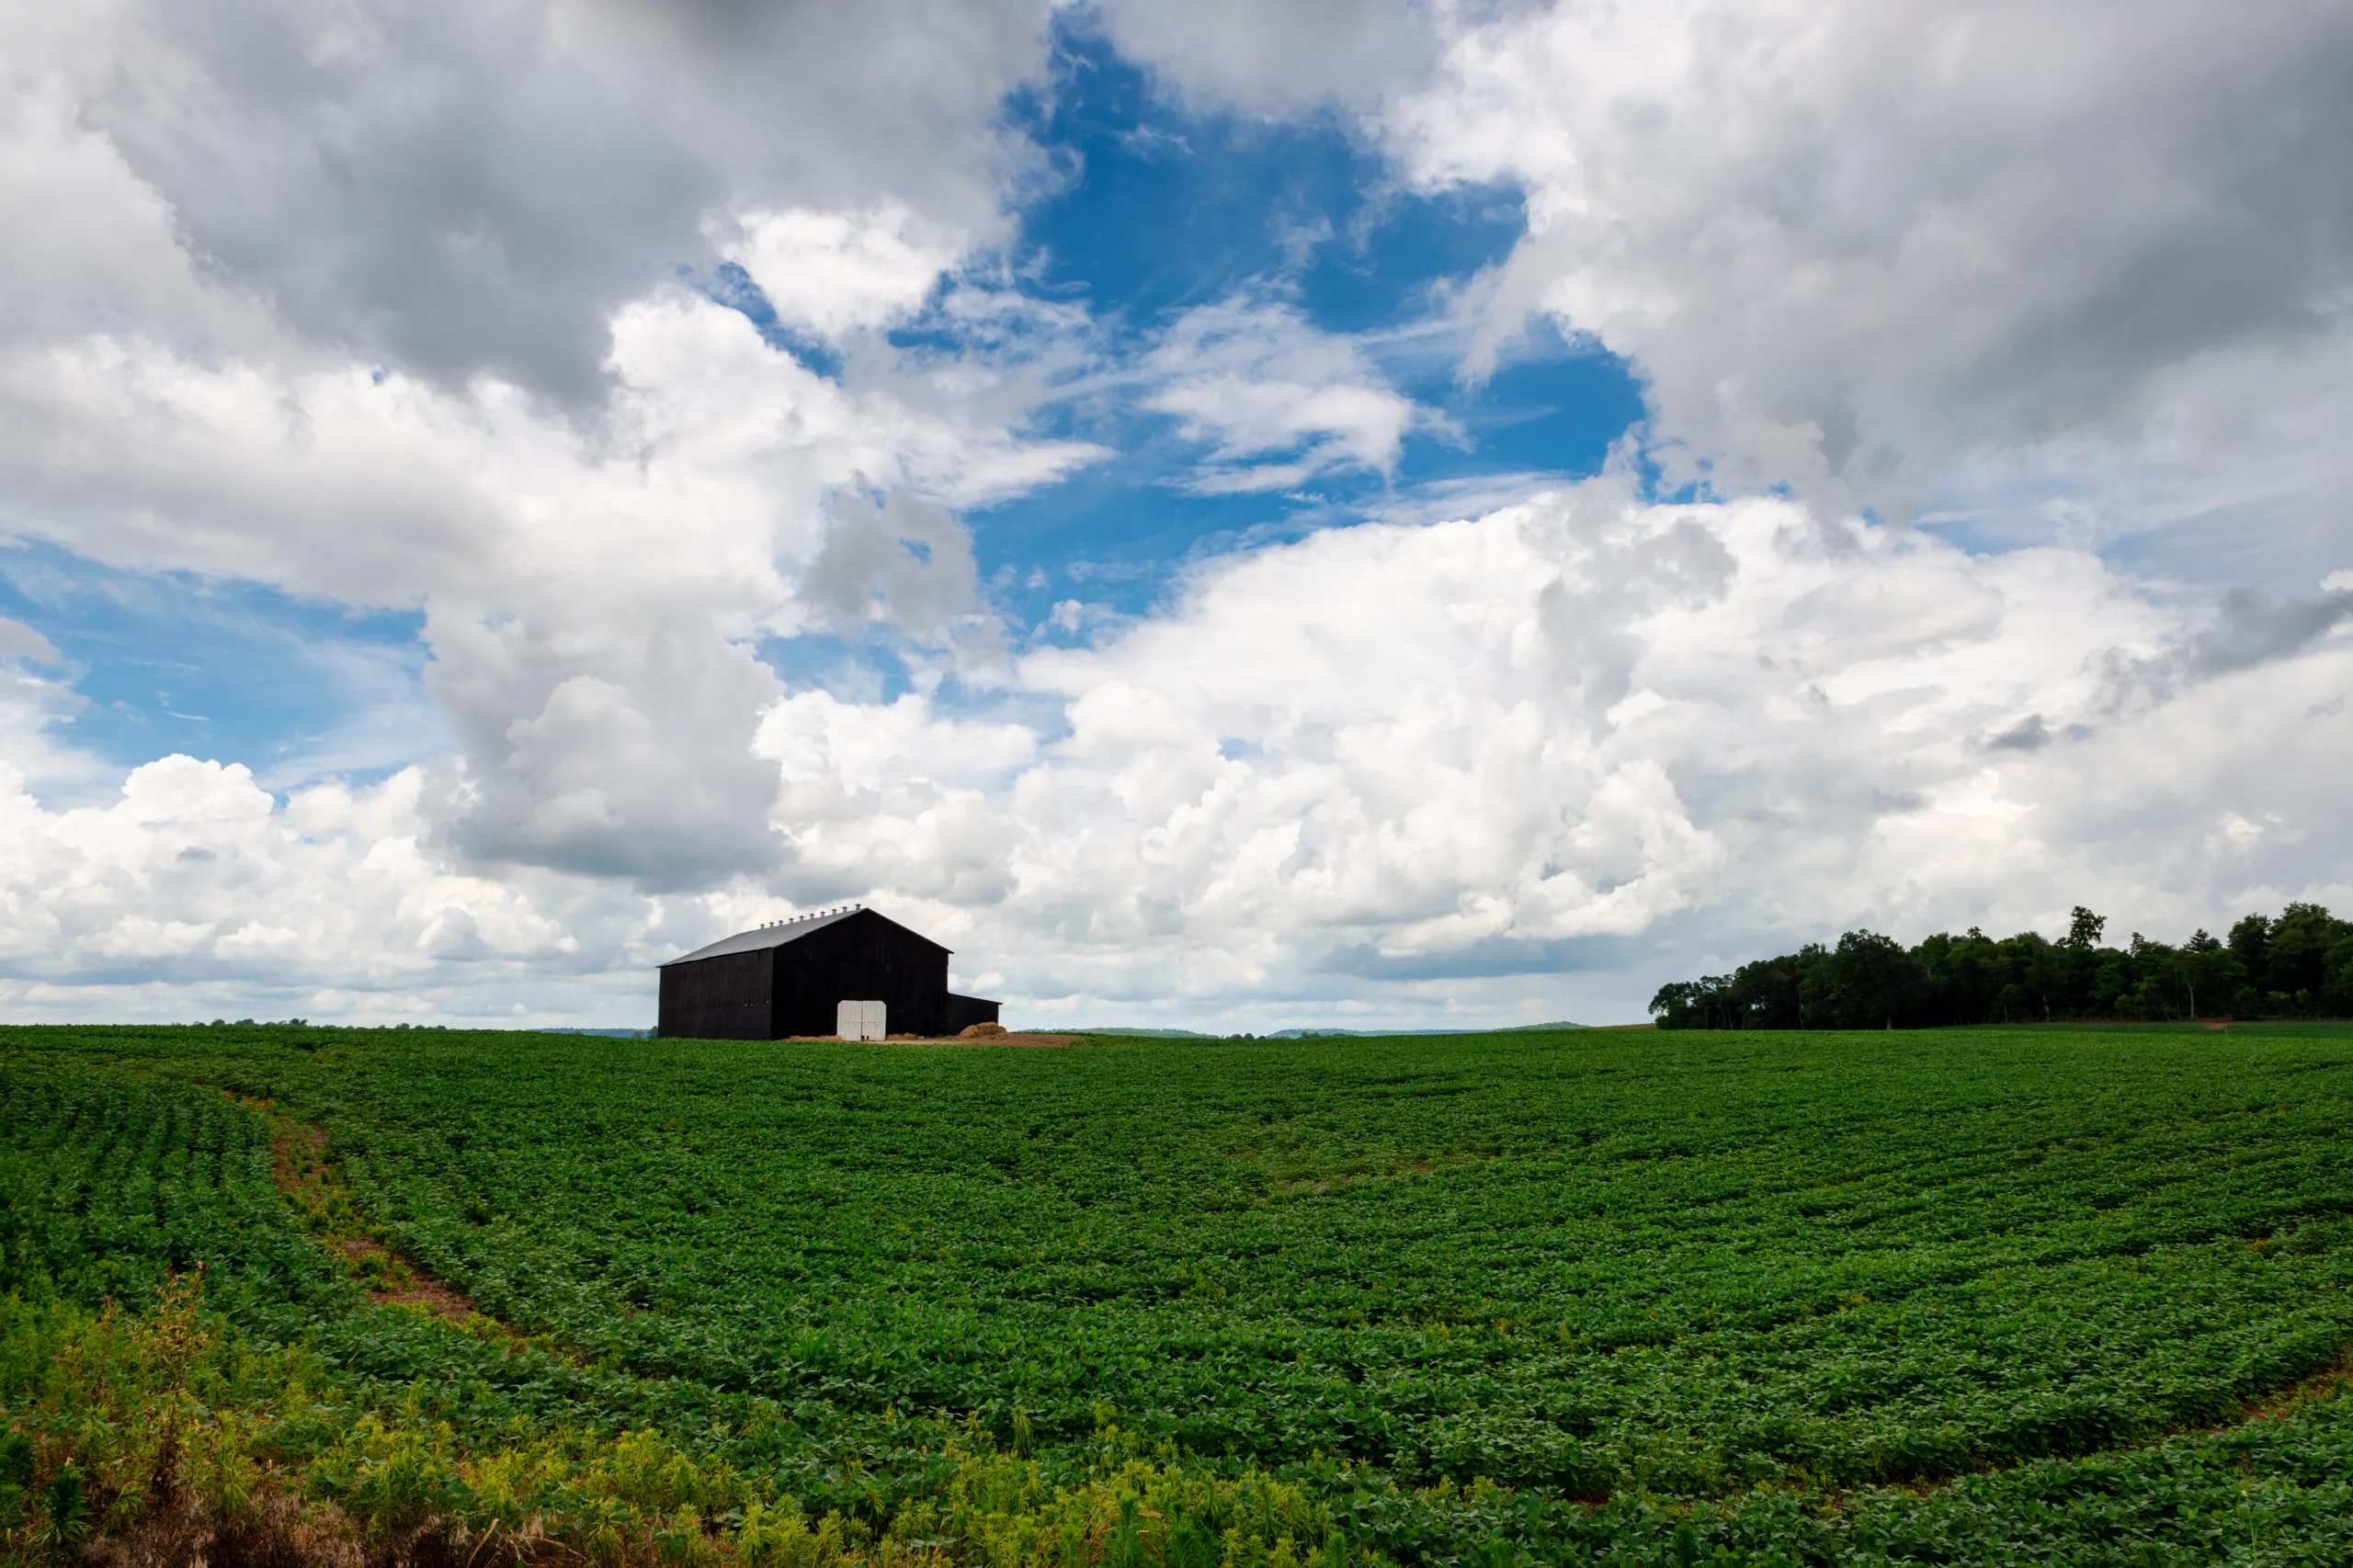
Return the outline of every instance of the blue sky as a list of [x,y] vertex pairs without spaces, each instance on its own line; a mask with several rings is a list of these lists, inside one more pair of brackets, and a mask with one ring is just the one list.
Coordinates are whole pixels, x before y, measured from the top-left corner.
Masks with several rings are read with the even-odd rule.
[[[1067,182],[1023,212],[1013,266],[1030,289],[1086,304],[1114,340],[1136,349],[1181,311],[1251,291],[1290,300],[1317,329],[1363,340],[1392,385],[1445,422],[1407,436],[1393,471],[1333,472],[1305,490],[1211,497],[1188,493],[1184,477],[1198,454],[1170,416],[1121,408],[1069,415],[1064,429],[1113,449],[1119,457],[1064,483],[974,516],[983,569],[1007,581],[1008,608],[1032,620],[1072,594],[1131,613],[1149,604],[1172,567],[1207,552],[1358,516],[1433,483],[1516,472],[1592,473],[1642,411],[1639,384],[1622,362],[1596,347],[1574,347],[1540,324],[1499,373],[1468,384],[1460,374],[1460,345],[1443,316],[1444,298],[1506,257],[1526,226],[1517,191],[1494,186],[1415,193],[1336,114],[1273,123],[1236,114],[1193,115],[1100,39],[1063,34],[1051,108],[1028,118]],[[1049,580],[1023,587],[1033,566]]]
[[63,656],[80,702],[61,717],[79,746],[120,769],[174,751],[246,759],[259,776],[281,788],[329,775],[369,778],[446,747],[449,739],[421,691],[421,615],[294,597],[265,584],[177,574],[134,574],[107,567],[44,543],[27,540],[0,554],[0,613],[40,631]]
[[203,0],[59,18],[6,85],[12,174],[0,194],[0,1007],[40,1017],[234,1015],[632,1022],[660,958],[754,921],[860,898],[952,940],[964,980],[1038,1019],[1250,1027],[1636,1018],[1657,983],[1848,928],[2046,927],[2085,901],[2160,931],[2298,897],[2353,901],[2353,846],[2331,817],[2353,618],[2346,492],[2353,223],[2339,178],[2346,28],[2320,15],[2241,30],[2194,6],[2151,16],[2128,59],[2093,6],[1990,17],[1961,38],[1927,4],[1440,10],[1367,0],[1173,14],[1120,1],[894,0],[850,14],[749,9],[720,32],[689,9],[357,5],[355,26]]

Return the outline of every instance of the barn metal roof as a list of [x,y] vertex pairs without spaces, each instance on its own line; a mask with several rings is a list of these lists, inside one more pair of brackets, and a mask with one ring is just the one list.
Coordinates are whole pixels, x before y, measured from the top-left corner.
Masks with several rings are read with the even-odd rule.
[[[783,946],[826,926],[862,913],[870,914],[892,926],[898,924],[859,905],[851,905],[758,926],[727,937],[665,962],[662,967]],[[916,933],[908,932],[921,940],[929,941]]]

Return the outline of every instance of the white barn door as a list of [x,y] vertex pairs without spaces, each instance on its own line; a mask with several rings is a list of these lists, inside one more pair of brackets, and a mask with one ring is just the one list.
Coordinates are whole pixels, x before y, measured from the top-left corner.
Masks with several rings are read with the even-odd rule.
[[881,1040],[886,1039],[886,1010],[884,1002],[877,1000],[843,1000],[837,1005],[837,1033],[843,1040]]

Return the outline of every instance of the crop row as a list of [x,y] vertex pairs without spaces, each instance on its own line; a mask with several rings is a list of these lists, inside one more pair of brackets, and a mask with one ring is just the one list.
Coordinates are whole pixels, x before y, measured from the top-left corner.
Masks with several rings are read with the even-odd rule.
[[[1351,1499],[1346,1534],[1401,1559],[1446,1556],[1427,1488],[1449,1479],[1538,1500],[1517,1529],[1568,1543],[1594,1519],[1672,1505],[1722,1524],[1872,1483],[1929,1482],[2002,1466],[2079,1479],[2170,1430],[2234,1424],[2248,1405],[2336,1363],[2353,1339],[2353,1165],[2341,1135],[2353,1103],[2353,1040],[2288,1028],[2233,1034],[1630,1037],[1167,1045],[1027,1052],[602,1040],[281,1030],[16,1034],[0,1073],[0,1287],[80,1301],[135,1297],[201,1259],[236,1330],[256,1344],[305,1345],[352,1388],[427,1390],[431,1419],[485,1443],[529,1423],[677,1431],[814,1517],[848,1497],[881,1514],[937,1492],[947,1432],[978,1456],[1018,1447],[1073,1479],[1103,1463],[1103,1434],[1224,1475],[1322,1476],[1317,1496]],[[525,1353],[373,1311],[269,1187],[267,1124],[222,1090],[273,1097],[320,1121],[372,1225],[490,1311],[568,1354]]]

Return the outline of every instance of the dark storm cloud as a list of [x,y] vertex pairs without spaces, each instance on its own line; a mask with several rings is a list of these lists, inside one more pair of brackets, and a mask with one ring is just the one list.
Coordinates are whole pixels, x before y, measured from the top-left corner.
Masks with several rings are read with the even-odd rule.
[[2195,642],[2188,655],[2192,669],[2203,676],[2254,667],[2298,653],[2353,616],[2353,590],[2336,589],[2313,597],[2292,597],[2277,603],[2257,590],[2240,589],[2224,596],[2218,622]]
[[1984,744],[1987,750],[2009,750],[2031,752],[2049,744],[2054,737],[2040,713],[2029,714],[2013,725],[1987,739]]

